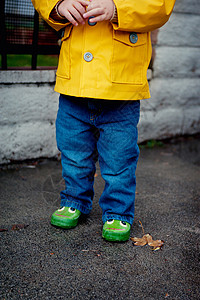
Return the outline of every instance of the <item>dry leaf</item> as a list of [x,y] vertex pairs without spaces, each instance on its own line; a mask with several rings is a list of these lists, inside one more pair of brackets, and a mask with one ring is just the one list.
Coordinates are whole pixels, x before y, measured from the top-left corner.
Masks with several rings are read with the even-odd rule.
[[134,237],[130,239],[134,242],[135,247],[136,246],[143,246],[147,244],[148,243],[147,240],[146,235],[145,235],[141,238]]
[[9,230],[5,228],[0,228],[0,232],[4,232]]
[[164,241],[160,240],[153,240],[149,243],[147,244],[152,247],[154,248],[151,250],[158,250],[164,245]]
[[164,241],[160,240],[153,240],[151,235],[150,234],[146,234],[145,236],[144,234],[142,238],[140,238],[134,237],[130,239],[134,242],[135,247],[136,246],[145,246],[147,243],[151,248],[152,246],[152,250],[156,251],[162,249],[160,248],[164,245]]
[[155,247],[157,248],[153,247],[152,250],[155,251],[162,249],[160,248],[162,247]]
[[141,221],[139,219],[139,222],[142,228],[143,233],[143,237],[141,238],[134,237],[130,238],[133,242],[135,246],[145,246],[147,243],[151,248],[152,246],[152,250],[155,251],[160,250],[163,245],[164,245],[164,241],[160,240],[153,240],[152,236],[149,234],[145,234],[143,226]]
[[147,241],[148,245],[153,241],[152,236],[150,234],[146,234]]
[[20,230],[25,228],[29,226],[30,225],[20,224],[14,224],[11,229],[12,230]]

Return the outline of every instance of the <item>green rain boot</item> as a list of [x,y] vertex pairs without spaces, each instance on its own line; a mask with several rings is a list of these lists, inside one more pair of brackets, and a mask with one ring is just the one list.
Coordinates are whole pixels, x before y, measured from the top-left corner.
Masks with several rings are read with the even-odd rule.
[[78,209],[75,209],[71,207],[66,207],[64,206],[57,210],[52,214],[51,220],[51,224],[59,227],[68,229],[71,228],[76,227],[77,224],[81,213]]
[[117,241],[119,242],[128,240],[130,236],[130,232],[131,226],[129,223],[123,221],[111,219],[106,222],[105,223],[103,227],[102,237],[108,241]]

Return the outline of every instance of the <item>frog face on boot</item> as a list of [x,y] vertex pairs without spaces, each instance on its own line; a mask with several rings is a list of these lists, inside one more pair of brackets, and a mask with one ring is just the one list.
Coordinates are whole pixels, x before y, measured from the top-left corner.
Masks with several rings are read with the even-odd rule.
[[107,221],[106,221],[103,227],[102,237],[108,241],[126,241],[129,239],[130,235],[130,231],[131,225],[128,223],[123,221],[111,219]]
[[55,211],[52,215],[51,220],[51,224],[62,228],[72,228],[76,226],[78,222],[78,220],[81,214],[81,212],[77,209],[70,207],[66,207],[64,206],[59,209]]

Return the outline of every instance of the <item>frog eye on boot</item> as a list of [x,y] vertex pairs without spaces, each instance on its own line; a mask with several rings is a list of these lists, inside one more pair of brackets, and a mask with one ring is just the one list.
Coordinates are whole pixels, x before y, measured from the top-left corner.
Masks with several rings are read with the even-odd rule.
[[61,206],[58,210],[59,212],[64,210],[65,209],[64,205],[63,207]]
[[69,207],[68,211],[71,213],[75,213],[76,209],[72,207]]
[[120,221],[120,225],[124,227],[128,227],[127,226],[126,222],[122,221]]
[[114,219],[109,219],[111,220],[107,220],[107,224],[112,224],[114,221]]

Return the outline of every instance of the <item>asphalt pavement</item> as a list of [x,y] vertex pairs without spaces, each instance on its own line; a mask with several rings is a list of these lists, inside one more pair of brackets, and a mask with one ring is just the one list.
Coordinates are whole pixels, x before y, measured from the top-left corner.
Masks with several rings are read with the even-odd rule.
[[0,170],[0,199],[1,203],[0,218],[0,230],[1,245],[0,250],[1,276],[0,299],[120,299],[148,300],[163,299],[179,299],[183,300],[200,299],[199,244],[200,228],[199,224],[200,192],[200,140],[197,136],[171,140],[163,145],[150,148],[142,147],[137,170],[137,187],[135,211],[135,219],[132,229],[131,236],[142,237],[142,225],[145,232],[151,234],[154,239],[164,240],[164,245],[161,250],[154,251],[147,245],[143,247],[136,247],[131,240],[124,243],[113,243],[104,241],[101,236],[102,228],[101,211],[98,201],[104,187],[104,182],[101,177],[98,165],[95,180],[95,193],[93,209],[89,216],[81,219],[80,223],[75,229],[67,230],[57,228],[50,225],[50,216],[59,205],[59,192],[65,187],[62,179],[60,162],[55,160],[41,159],[37,161],[18,163],[7,166],[2,166]]

